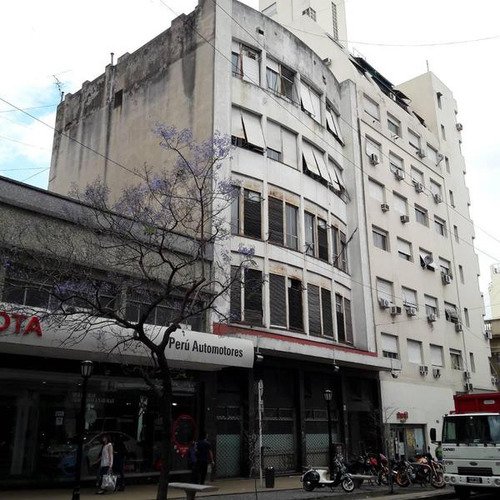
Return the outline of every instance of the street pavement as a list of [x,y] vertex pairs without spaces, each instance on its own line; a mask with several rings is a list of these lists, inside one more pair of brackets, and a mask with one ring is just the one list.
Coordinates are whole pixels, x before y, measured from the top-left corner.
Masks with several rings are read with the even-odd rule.
[[[198,494],[197,498],[208,497],[212,500],[312,500],[320,499],[325,500],[330,499],[341,500],[360,500],[373,498],[379,500],[429,500],[433,499],[444,500],[455,498],[453,490],[447,487],[441,490],[423,488],[419,486],[401,489],[395,485],[394,494],[390,494],[388,486],[372,486],[364,484],[358,489],[351,493],[345,493],[339,486],[332,491],[328,488],[318,489],[311,492],[304,492],[299,476],[277,477],[274,489],[260,487],[259,481],[248,479],[238,479],[218,480],[214,483],[208,483],[220,488],[217,492],[202,494]],[[0,500],[71,500],[71,487],[63,489],[24,490],[0,491]],[[115,500],[154,500],[156,495],[156,486],[152,484],[146,485],[132,485],[127,487],[125,492],[118,492],[111,494]],[[95,489],[83,488],[81,496],[81,500],[95,499]],[[184,492],[177,490],[169,490],[168,499],[180,499],[185,498]],[[481,500],[490,500],[483,497]]]

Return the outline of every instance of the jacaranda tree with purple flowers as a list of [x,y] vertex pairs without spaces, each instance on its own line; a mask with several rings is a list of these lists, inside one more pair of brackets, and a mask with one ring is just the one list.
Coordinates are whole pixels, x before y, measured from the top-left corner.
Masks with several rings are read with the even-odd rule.
[[[140,372],[158,399],[163,424],[161,442],[161,469],[157,499],[166,500],[171,462],[172,392],[172,377],[166,351],[171,334],[186,324],[209,320],[215,313],[220,322],[223,311],[217,306],[226,300],[231,284],[230,257],[226,240],[230,237],[229,207],[238,192],[231,180],[222,174],[224,162],[230,157],[230,138],[216,134],[204,143],[194,142],[191,132],[159,124],[154,130],[165,153],[165,165],[163,169],[146,167],[137,173],[136,180],[118,196],[103,181],[97,181],[82,189],[75,189],[71,196],[80,201],[79,227],[60,228],[56,231],[43,222],[29,225],[23,234],[15,234],[16,245],[10,245],[1,261],[4,268],[15,265],[19,266],[17,275],[35,267],[41,277],[36,283],[50,292],[50,299],[44,306],[49,319],[62,322],[70,342],[78,342],[92,330],[101,329],[109,348],[109,326],[115,327],[110,349],[115,352],[140,346],[151,358],[151,365]],[[241,248],[240,253],[241,266],[249,265],[253,257],[253,248]],[[44,251],[33,252],[34,246]]]

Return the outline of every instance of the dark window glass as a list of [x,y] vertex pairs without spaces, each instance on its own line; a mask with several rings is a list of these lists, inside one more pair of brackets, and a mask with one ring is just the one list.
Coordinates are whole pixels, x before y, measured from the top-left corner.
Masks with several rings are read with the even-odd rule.
[[245,269],[244,292],[245,307],[244,312],[244,318],[246,323],[261,325],[263,317],[262,312],[262,271],[251,269]]
[[320,259],[327,261],[329,260],[329,258],[327,228],[326,222],[323,220],[318,218],[318,224],[317,228],[318,234],[318,255]]
[[340,294],[336,294],[336,317],[338,337],[338,342],[346,342],[346,336],[344,320],[344,307],[343,298]]
[[320,298],[319,287],[308,283],[308,298],[309,320],[309,333],[315,335],[321,335],[321,321]]
[[289,322],[289,329],[302,330],[303,328],[302,301],[302,285],[300,280],[289,279],[288,290],[288,300]]
[[323,329],[323,334],[326,336],[333,337],[333,322],[332,311],[331,294],[330,290],[324,289],[322,287],[321,292],[322,311]]
[[241,274],[239,266],[231,266],[231,274],[230,297],[230,321],[241,321]]
[[261,239],[261,198],[259,193],[245,189],[244,196],[244,235],[256,238]]

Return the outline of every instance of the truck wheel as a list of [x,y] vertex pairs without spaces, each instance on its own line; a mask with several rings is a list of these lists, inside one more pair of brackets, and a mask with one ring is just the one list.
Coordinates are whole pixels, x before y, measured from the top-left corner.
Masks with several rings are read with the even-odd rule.
[[469,500],[470,498],[470,489],[465,487],[455,486],[454,489],[455,489],[455,493],[457,496],[459,500]]

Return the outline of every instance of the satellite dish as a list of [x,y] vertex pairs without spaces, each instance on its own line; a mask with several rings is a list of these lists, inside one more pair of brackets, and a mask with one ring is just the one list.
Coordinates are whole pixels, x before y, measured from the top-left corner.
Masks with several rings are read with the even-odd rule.
[[425,256],[423,260],[424,260],[424,265],[426,268],[433,264],[433,260],[432,256],[428,255],[426,256]]

